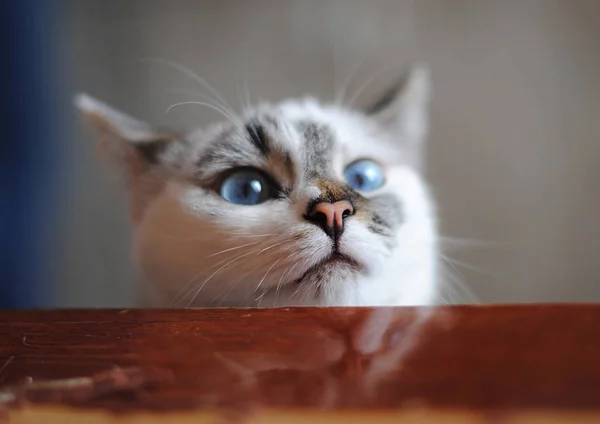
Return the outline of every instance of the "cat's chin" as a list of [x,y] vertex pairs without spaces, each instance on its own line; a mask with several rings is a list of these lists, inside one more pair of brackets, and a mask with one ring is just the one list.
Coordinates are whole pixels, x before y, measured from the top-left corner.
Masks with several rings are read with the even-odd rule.
[[269,289],[263,293],[257,306],[329,306],[339,304],[338,300],[353,282],[358,274],[366,270],[360,263],[349,256],[337,253],[333,254],[307,270],[300,278],[288,282],[278,287]]
[[322,284],[327,284],[327,277],[334,276],[336,272],[342,272],[346,273],[350,271],[357,273],[361,272],[363,268],[356,260],[346,255],[340,253],[334,252],[330,256],[306,270],[304,274],[293,282],[293,284],[298,285],[307,282]]

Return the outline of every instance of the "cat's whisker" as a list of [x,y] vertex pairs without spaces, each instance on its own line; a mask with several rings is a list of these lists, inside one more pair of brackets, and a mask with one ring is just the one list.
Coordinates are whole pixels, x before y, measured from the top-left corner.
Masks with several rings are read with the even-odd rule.
[[225,253],[236,250],[246,247],[254,245],[259,243],[262,241],[256,241],[248,243],[242,245],[222,250],[218,252],[212,254],[208,256],[208,258],[220,255],[224,253]]
[[284,280],[285,276],[288,272],[293,266],[293,264],[290,264],[284,271],[279,279],[275,289],[275,295],[277,296],[280,290]]
[[140,62],[151,62],[165,65],[170,67],[186,75],[198,83],[212,94],[215,96],[216,100],[220,102],[222,107],[227,110],[233,115],[235,115],[232,108],[221,94],[211,85],[197,74],[184,66],[175,62],[166,59],[158,58],[147,58],[138,60]]
[[171,302],[171,307],[175,306],[178,307],[182,306],[184,304],[184,300],[194,291],[195,283],[205,272],[200,272],[196,274],[187,282],[182,287],[173,298]]
[[345,98],[347,94],[347,91],[355,75],[366,60],[366,56],[356,63],[343,81],[341,85],[337,91],[334,101],[336,105],[341,106],[344,104]]
[[201,92],[191,90],[183,89],[164,89],[163,91],[167,93],[185,95],[189,96],[191,95],[199,97],[203,99],[211,102],[216,106],[221,108],[226,111],[228,109],[221,104],[214,98]]
[[235,283],[230,286],[226,293],[222,296],[220,300],[219,305],[223,305],[222,304],[227,296],[243,281],[251,274],[260,268],[264,266],[261,262],[259,265],[247,272],[239,279]]
[[[280,289],[285,278],[291,274],[301,262],[302,261],[298,260],[293,263],[282,275],[279,281],[278,282],[276,289],[276,293],[278,293]],[[296,254],[291,254],[293,255],[289,255],[287,259],[289,259]]]
[[[271,292],[270,288],[265,288],[260,296],[259,296],[255,299],[255,303],[257,300],[258,302],[259,307],[262,300],[266,295],[266,294]],[[260,286],[266,277],[266,273],[265,275],[257,287],[253,292],[257,292]],[[274,269],[278,270],[283,267],[280,264],[279,266]],[[271,270],[271,269],[267,271],[267,275]],[[279,262],[283,259],[280,259],[276,262]],[[275,293],[277,294],[277,289]],[[274,300],[276,301],[276,297]]]
[[[182,288],[174,298],[171,305],[177,305],[185,299],[191,292],[195,290],[193,286],[197,279],[202,276],[206,272],[203,270],[194,275]],[[244,257],[249,255],[254,252],[251,252],[240,255],[233,259],[233,261]],[[221,262],[221,263],[226,261],[228,258]]]
[[[276,295],[278,293],[281,287],[283,281],[288,271],[292,270],[301,262],[298,261],[289,265],[288,265],[286,269],[282,274],[276,286],[275,291]],[[272,267],[278,262],[282,261],[287,261],[296,254],[291,254],[284,258],[279,259]],[[255,293],[259,289],[262,283],[271,269],[269,269],[261,281],[256,288]],[[267,289],[261,296],[261,297],[265,295],[268,291]],[[277,268],[278,270],[281,266]]]
[[279,246],[287,242],[289,240],[285,240],[279,243],[274,244],[263,249],[258,252],[257,255],[258,255],[265,252],[266,251],[278,246]]
[[170,305],[170,307],[178,307],[180,306],[188,291],[188,289],[201,274],[197,274],[185,284],[182,288],[178,290],[177,294],[172,298]]
[[439,291],[437,297],[444,300],[445,304],[451,305],[458,303],[462,303],[462,299],[456,288],[454,286],[455,282],[454,277],[449,276],[449,271],[445,271],[444,273],[440,272],[438,278]]
[[[212,97],[208,96],[204,94],[193,91],[181,90],[164,90],[167,92],[173,93],[184,94],[188,96],[193,95],[199,98],[199,100],[193,99],[189,100],[190,102],[194,102],[194,104],[199,104],[200,100],[206,101],[205,105],[218,112],[225,117],[232,123],[236,126],[242,126],[243,124],[242,120],[234,113],[222,105],[218,103],[218,101]],[[175,104],[170,106],[165,113],[168,114],[172,108],[179,106],[179,104]]]
[[[220,266],[224,263],[228,261],[232,258],[231,256],[227,256],[222,259],[214,263],[210,266],[210,269],[212,269],[216,268]],[[256,253],[260,247],[258,249],[254,249],[249,251],[248,253],[251,254],[256,254]]]
[[236,125],[239,125],[239,122],[236,122],[235,118],[233,117],[226,111],[217,106],[213,105],[209,103],[197,101],[186,101],[182,102],[179,102],[171,105],[166,109],[165,114],[167,114],[173,109],[180,106],[187,105],[198,105],[207,107],[220,113],[229,120]]
[[244,110],[252,108],[251,107],[251,100],[248,81],[248,72],[247,67],[248,63],[246,62],[245,66],[244,79],[244,89],[246,104],[246,106]]
[[375,73],[369,78],[357,89],[353,95],[349,100],[345,106],[349,109],[352,109],[356,101],[365,90],[374,82],[381,77],[384,73],[389,71],[391,68],[390,66],[386,66]]
[[[264,252],[274,247],[279,246],[292,240],[287,239],[283,241],[271,245],[266,248],[260,249],[261,248],[253,249],[238,256],[232,259],[227,258],[219,262],[215,265],[212,266],[215,267],[225,262],[227,262],[214,272],[199,286],[197,290],[194,289],[189,290],[185,293],[191,293],[192,290],[196,292],[188,304],[192,304],[195,299],[204,286],[215,276],[233,263],[239,261],[240,259],[247,258],[246,260],[249,260],[248,256],[255,255],[251,258],[254,258]],[[201,272],[195,276],[192,280],[192,282],[196,280],[203,273]],[[184,288],[189,287],[190,283],[189,281]],[[188,295],[186,294],[182,297],[184,298]],[[262,284],[263,279],[259,285]]]
[[233,259],[222,266],[216,271],[212,274],[201,284],[192,298],[188,304],[192,304],[202,289],[213,277],[236,261],[252,254],[252,252],[248,252]]
[[[263,249],[262,245],[255,248],[250,251],[251,254],[256,254],[256,257],[265,251],[266,251],[277,246],[279,246],[283,244],[288,240],[281,241],[283,242],[273,244],[264,248]],[[218,266],[229,259],[230,258],[224,258],[224,259],[212,265],[213,268]]]
[[463,267],[463,268],[477,272],[481,274],[493,277],[498,277],[497,275],[489,271],[468,264],[457,260],[450,257],[439,252],[439,255],[447,262],[451,264]]
[[[206,235],[195,237],[181,237],[181,234],[172,233],[168,233],[164,231],[158,231],[154,230],[150,233],[154,236],[167,237],[174,239],[184,242],[191,242],[205,240],[209,240]],[[276,235],[272,233],[262,234],[236,233],[231,233],[230,236],[233,237],[238,237],[246,239],[251,238],[272,237]]]
[[248,86],[248,63],[246,60],[244,63],[244,68],[242,86],[243,94],[237,81],[236,84],[236,89],[238,97],[240,101],[241,109],[241,114],[244,115],[247,111],[251,109],[251,104]]
[[275,266],[276,265],[283,260],[288,259],[286,258],[279,258],[281,259],[277,259],[266,272],[262,279],[261,279],[259,283],[255,289],[254,292],[258,291],[262,284],[265,280],[267,276],[270,272]]
[[241,111],[242,115],[246,109],[244,103],[240,89],[239,79],[237,77],[236,79],[236,91],[240,104]]
[[[448,266],[442,270],[446,272],[446,274],[466,296],[470,302],[476,303],[480,303],[480,301],[470,288],[468,286],[464,280],[464,278],[460,272],[456,268],[453,264],[442,257]],[[448,282],[445,288],[449,289],[460,297],[460,294],[456,291],[452,285],[452,282]]]
[[193,286],[194,281],[202,274],[198,274],[188,281],[177,293],[173,298],[171,301],[170,307],[180,307],[183,303],[183,301],[187,295],[190,290],[190,286]]
[[447,301],[443,295],[439,294],[436,297],[436,301],[435,303],[439,305],[446,305],[451,303]]
[[[290,297],[292,299],[298,295],[301,291],[308,292],[308,289],[306,284],[304,284],[300,283],[296,289],[292,294]],[[306,297],[306,294],[305,295]]]
[[[258,291],[262,284],[265,280],[270,271],[282,260],[280,259],[278,259],[270,266],[254,290],[255,294]],[[266,289],[263,294],[256,299],[255,300],[255,301],[261,299],[262,299],[267,292]]]
[[441,244],[454,245],[462,247],[463,246],[483,247],[487,248],[494,247],[506,246],[509,244],[507,243],[490,241],[466,238],[453,237],[449,236],[439,236],[438,239]]

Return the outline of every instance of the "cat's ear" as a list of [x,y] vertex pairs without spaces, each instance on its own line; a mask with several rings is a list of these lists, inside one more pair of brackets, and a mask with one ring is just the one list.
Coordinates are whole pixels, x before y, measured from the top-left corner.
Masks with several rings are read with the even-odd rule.
[[174,133],[158,130],[147,124],[130,117],[116,110],[104,103],[85,94],[78,94],[75,99],[75,105],[81,113],[87,126],[94,132],[100,152],[110,160],[122,168],[130,178],[135,178],[153,166],[161,163],[161,157],[172,143],[176,141],[177,137]]
[[129,191],[131,219],[138,223],[150,202],[162,189],[166,180],[165,175],[169,168],[169,163],[177,158],[173,154],[179,138],[173,132],[156,130],[149,125],[134,119],[85,94],[79,94],[75,100],[76,106],[82,114],[87,125],[94,133],[100,153],[107,158],[124,174]]
[[431,85],[429,69],[424,65],[415,65],[390,89],[375,103],[366,112],[383,126],[397,135],[406,143],[417,148],[423,143],[427,133],[429,112],[429,105],[431,94]]

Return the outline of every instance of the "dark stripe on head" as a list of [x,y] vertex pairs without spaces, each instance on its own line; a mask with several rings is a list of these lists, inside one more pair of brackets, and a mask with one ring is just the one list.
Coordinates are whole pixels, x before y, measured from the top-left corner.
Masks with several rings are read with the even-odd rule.
[[238,167],[257,167],[272,176],[283,187],[290,191],[295,181],[295,169],[291,155],[285,148],[285,144],[278,142],[277,136],[274,131],[277,127],[277,122],[274,117],[262,116],[253,119],[247,124],[242,127],[228,127],[217,133],[208,145],[199,154],[200,156],[196,163],[195,178],[201,185],[210,186],[221,177],[223,173]]
[[196,164],[196,177],[200,180],[211,180],[215,177],[215,173],[220,173],[236,167],[245,166],[251,166],[257,162],[258,155],[252,144],[245,140],[240,140],[239,136],[234,135],[234,131],[228,130],[222,133],[217,140],[210,145],[202,152],[200,157]]
[[267,156],[270,151],[270,147],[269,138],[265,131],[264,127],[260,124],[253,120],[245,125],[245,129],[248,134],[250,140],[255,147],[260,151],[262,155]]
[[331,132],[326,126],[317,124],[313,122],[301,122],[299,126],[305,141],[305,161],[304,166],[305,170],[308,174],[327,175],[331,173],[330,171],[333,153],[333,136]]

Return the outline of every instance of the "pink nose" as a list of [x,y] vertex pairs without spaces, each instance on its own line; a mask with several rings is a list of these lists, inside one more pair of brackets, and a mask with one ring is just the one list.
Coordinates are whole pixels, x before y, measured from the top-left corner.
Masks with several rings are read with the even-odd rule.
[[314,205],[309,211],[306,217],[309,220],[320,226],[330,237],[336,240],[340,237],[344,229],[344,219],[354,213],[354,209],[351,203],[346,200],[341,200],[333,203],[325,202],[321,202]]

